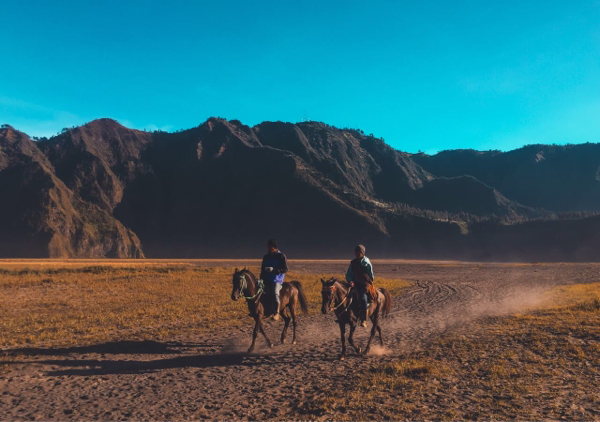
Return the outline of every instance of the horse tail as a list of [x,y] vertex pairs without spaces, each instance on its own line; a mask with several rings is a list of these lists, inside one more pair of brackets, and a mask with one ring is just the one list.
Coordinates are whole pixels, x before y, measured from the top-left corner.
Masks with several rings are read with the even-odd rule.
[[298,291],[298,296],[302,312],[305,314],[309,313],[308,312],[308,304],[306,296],[303,288],[301,283],[298,281],[291,281],[291,283]]
[[379,289],[384,296],[385,297],[385,301],[383,305],[382,314],[381,312],[382,317],[388,316],[392,306],[392,298],[390,293],[387,289],[383,288]]

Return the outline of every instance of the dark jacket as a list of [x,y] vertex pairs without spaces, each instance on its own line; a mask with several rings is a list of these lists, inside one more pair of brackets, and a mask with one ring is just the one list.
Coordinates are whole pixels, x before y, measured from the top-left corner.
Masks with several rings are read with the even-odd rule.
[[371,263],[369,259],[365,256],[362,258],[356,258],[352,260],[348,268],[346,275],[346,281],[350,283],[351,282],[355,282],[357,286],[365,286],[368,284],[372,284],[374,279],[373,268]]
[[[273,282],[281,284],[283,283],[285,274],[288,270],[286,256],[278,250],[272,253],[267,253],[264,257],[261,265],[261,269],[260,278],[266,282]],[[265,271],[265,267],[273,267],[273,271],[269,273]]]

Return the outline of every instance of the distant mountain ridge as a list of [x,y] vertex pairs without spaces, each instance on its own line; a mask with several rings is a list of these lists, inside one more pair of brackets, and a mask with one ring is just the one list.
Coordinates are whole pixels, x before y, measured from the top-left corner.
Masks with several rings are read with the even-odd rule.
[[[278,237],[290,252],[300,257],[344,257],[356,242],[370,243],[372,250],[382,256],[436,258],[501,259],[509,245],[482,246],[486,236],[504,238],[504,230],[521,221],[525,232],[531,219],[562,228],[553,211],[600,210],[599,187],[588,178],[595,159],[585,156],[585,171],[573,170],[568,182],[577,185],[568,188],[538,186],[539,196],[531,194],[544,177],[551,179],[552,169],[537,164],[541,159],[560,164],[560,175],[568,175],[567,162],[577,168],[578,156],[573,151],[538,148],[543,157],[531,162],[532,151],[503,158],[507,153],[445,152],[434,156],[406,154],[356,130],[338,129],[319,122],[288,123],[267,121],[250,128],[238,121],[212,118],[197,127],[174,133],[131,130],[110,119],[99,119],[37,142],[6,124],[0,130],[0,198],[7,204],[0,212],[0,256],[105,257],[196,257],[249,256],[261,251],[266,238]],[[562,203],[555,194],[574,204],[569,207],[552,206]],[[515,175],[533,178],[518,183]],[[559,257],[560,253],[548,250],[548,256]],[[576,195],[585,193],[591,197],[583,200]],[[600,155],[600,148],[585,152]],[[502,165],[508,172],[502,177]]]
[[509,198],[531,207],[543,208],[557,212],[566,211],[600,211],[600,144],[587,143],[575,145],[530,145],[507,152],[493,151],[483,152],[472,150],[447,150],[434,155],[416,154],[412,156],[413,160],[426,170],[437,176],[446,177],[455,177],[463,175],[469,175],[500,191]]

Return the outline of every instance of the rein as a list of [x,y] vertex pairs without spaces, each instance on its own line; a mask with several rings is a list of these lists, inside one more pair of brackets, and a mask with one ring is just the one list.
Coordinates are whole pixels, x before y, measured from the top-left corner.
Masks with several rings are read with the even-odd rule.
[[[350,290],[347,291],[349,292],[345,295],[344,299],[336,306],[332,308],[330,304],[330,310],[335,311],[343,305],[346,301],[348,299]],[[322,289],[322,292],[328,292],[332,294],[333,296],[333,292],[337,290],[337,289],[334,284],[332,287]],[[344,309],[343,313],[347,311],[347,309]]]
[[264,284],[261,278],[258,281],[258,290],[256,294],[252,296],[244,296],[244,291],[247,287],[247,283],[246,276],[247,275],[243,274],[239,276],[242,282],[241,282],[239,294],[240,298],[248,300],[253,300],[255,299],[263,293],[264,289]]

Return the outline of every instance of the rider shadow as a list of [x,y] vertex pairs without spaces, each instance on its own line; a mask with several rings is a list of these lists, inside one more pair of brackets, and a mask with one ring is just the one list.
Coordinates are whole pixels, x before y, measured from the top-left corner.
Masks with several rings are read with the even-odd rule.
[[177,354],[182,353],[180,349],[191,348],[212,348],[218,346],[214,344],[186,344],[179,342],[160,342],[149,340],[141,341],[117,341],[91,345],[60,348],[23,348],[11,349],[3,351],[1,355],[14,357],[23,355],[34,356],[60,356],[74,354],[99,354],[103,355],[108,354],[149,354],[153,355],[166,354]]

